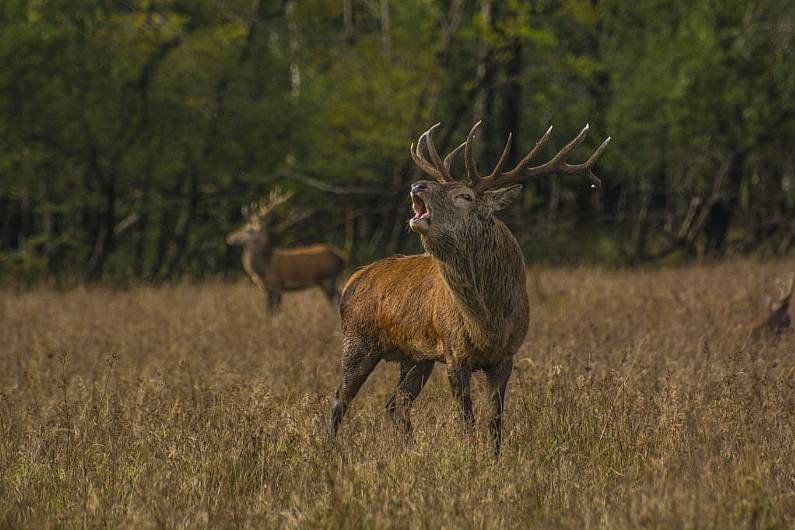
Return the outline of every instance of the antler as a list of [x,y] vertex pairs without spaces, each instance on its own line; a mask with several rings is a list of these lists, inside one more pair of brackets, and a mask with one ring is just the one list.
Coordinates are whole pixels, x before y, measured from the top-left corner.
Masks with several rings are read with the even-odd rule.
[[[432,131],[441,124],[439,122],[431,127],[420,136],[417,142],[416,149],[414,143],[411,144],[410,149],[412,158],[417,165],[425,172],[433,177],[440,182],[450,182],[454,180],[450,173],[450,167],[453,160],[456,155],[466,145],[466,141],[453,150],[442,160],[432,140]],[[431,161],[427,160],[420,151],[424,139],[425,147],[431,157]]]
[[282,204],[288,201],[295,193],[291,191],[283,192],[280,188],[276,187],[270,191],[267,199],[261,199],[252,203],[247,207],[241,208],[241,212],[245,218],[257,217],[261,219],[266,217]]
[[299,210],[293,209],[287,213],[285,219],[279,223],[276,229],[279,231],[284,231],[310,217],[314,212],[309,209],[305,209]]
[[553,173],[573,174],[578,173],[586,173],[595,188],[601,187],[601,180],[593,173],[592,168],[611,140],[609,136],[593,153],[586,161],[580,164],[569,164],[564,160],[570,152],[585,139],[589,128],[587,124],[579,134],[565,146],[549,161],[539,166],[527,167],[530,162],[549,139],[552,129],[551,125],[536,144],[514,168],[506,172],[501,171],[510,150],[512,138],[510,134],[500,158],[491,174],[484,177],[478,173],[473,157],[472,149],[475,133],[482,122],[478,121],[471,129],[466,141],[465,161],[470,184],[474,191],[480,193],[486,190],[506,186],[526,179]]

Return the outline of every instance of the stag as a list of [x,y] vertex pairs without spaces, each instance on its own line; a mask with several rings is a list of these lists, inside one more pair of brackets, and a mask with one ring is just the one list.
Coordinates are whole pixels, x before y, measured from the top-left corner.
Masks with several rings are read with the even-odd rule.
[[[529,164],[550,138],[552,126],[513,170],[502,172],[511,144],[511,135],[493,171],[487,176],[480,175],[473,157],[473,143],[480,121],[473,126],[466,140],[442,160],[431,137],[438,124],[428,129],[410,149],[414,162],[433,179],[415,182],[409,191],[414,215],[409,222],[410,229],[419,235],[426,254],[392,257],[377,261],[355,272],[344,287],[340,307],[343,335],[342,380],[334,395],[327,425],[328,443],[333,442],[343,416],[365,380],[382,359],[400,363],[399,380],[385,407],[397,427],[410,437],[409,409],[428,379],[436,362],[444,363],[455,401],[468,427],[475,425],[469,386],[473,371],[484,371],[491,409],[490,426],[496,456],[501,449],[503,412],[506,388],[512,369],[513,359],[524,340],[529,324],[529,307],[526,286],[526,267],[518,243],[506,225],[494,216],[520,194],[522,181],[544,175],[585,173],[596,188],[601,184],[591,169],[611,139],[606,139],[586,161],[580,164],[568,164],[565,157],[586,138],[588,126],[546,163],[534,167]],[[464,148],[467,184],[454,180],[450,171],[452,159]]]
[[[277,189],[271,192],[268,198],[240,208],[246,223],[226,237],[228,245],[243,246],[242,263],[245,270],[255,285],[261,289],[266,296],[268,312],[273,313],[279,309],[283,292],[319,286],[330,302],[335,303],[339,298],[337,279],[347,264],[347,258],[343,252],[331,246],[322,244],[286,249],[274,248],[270,227],[274,213],[277,207],[287,202],[292,196],[291,192],[284,193]],[[298,221],[304,215],[299,214],[293,216],[281,225],[283,229]]]

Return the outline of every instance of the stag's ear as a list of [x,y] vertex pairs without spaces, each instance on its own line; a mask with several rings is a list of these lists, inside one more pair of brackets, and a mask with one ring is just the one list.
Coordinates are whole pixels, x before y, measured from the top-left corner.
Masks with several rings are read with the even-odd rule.
[[485,206],[493,211],[498,211],[503,209],[509,205],[521,193],[522,185],[518,184],[509,187],[483,192],[481,200]]

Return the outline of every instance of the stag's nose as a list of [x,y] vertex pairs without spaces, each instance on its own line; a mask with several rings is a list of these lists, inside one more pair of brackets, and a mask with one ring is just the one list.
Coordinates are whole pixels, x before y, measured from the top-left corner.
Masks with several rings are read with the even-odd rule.
[[423,182],[416,182],[418,183],[414,183],[411,187],[411,193],[415,193],[424,192],[428,191],[430,189],[429,185]]

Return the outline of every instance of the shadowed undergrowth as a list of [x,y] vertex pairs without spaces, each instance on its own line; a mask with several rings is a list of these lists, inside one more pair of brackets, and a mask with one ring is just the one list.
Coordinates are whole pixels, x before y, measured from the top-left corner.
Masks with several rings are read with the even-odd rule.
[[455,412],[443,370],[437,369],[413,411],[416,441],[407,449],[387,419],[383,405],[397,378],[397,365],[382,363],[364,387],[342,425],[336,451],[325,452],[322,435],[329,395],[337,382],[340,338],[337,314],[316,291],[286,296],[282,314],[268,320],[261,295],[249,283],[180,285],[115,292],[101,288],[0,294],[0,523],[5,527],[277,527],[344,528],[431,527],[464,528],[538,527],[557,528],[791,528],[795,522],[795,338],[791,335],[752,342],[737,327],[753,319],[767,294],[795,267],[794,261],[764,264],[736,261],[690,268],[618,272],[595,269],[541,270],[539,284],[531,284],[531,328],[509,385],[504,452],[499,462],[492,461],[485,420],[482,381],[476,378],[474,399],[480,425],[473,435],[466,433]]

